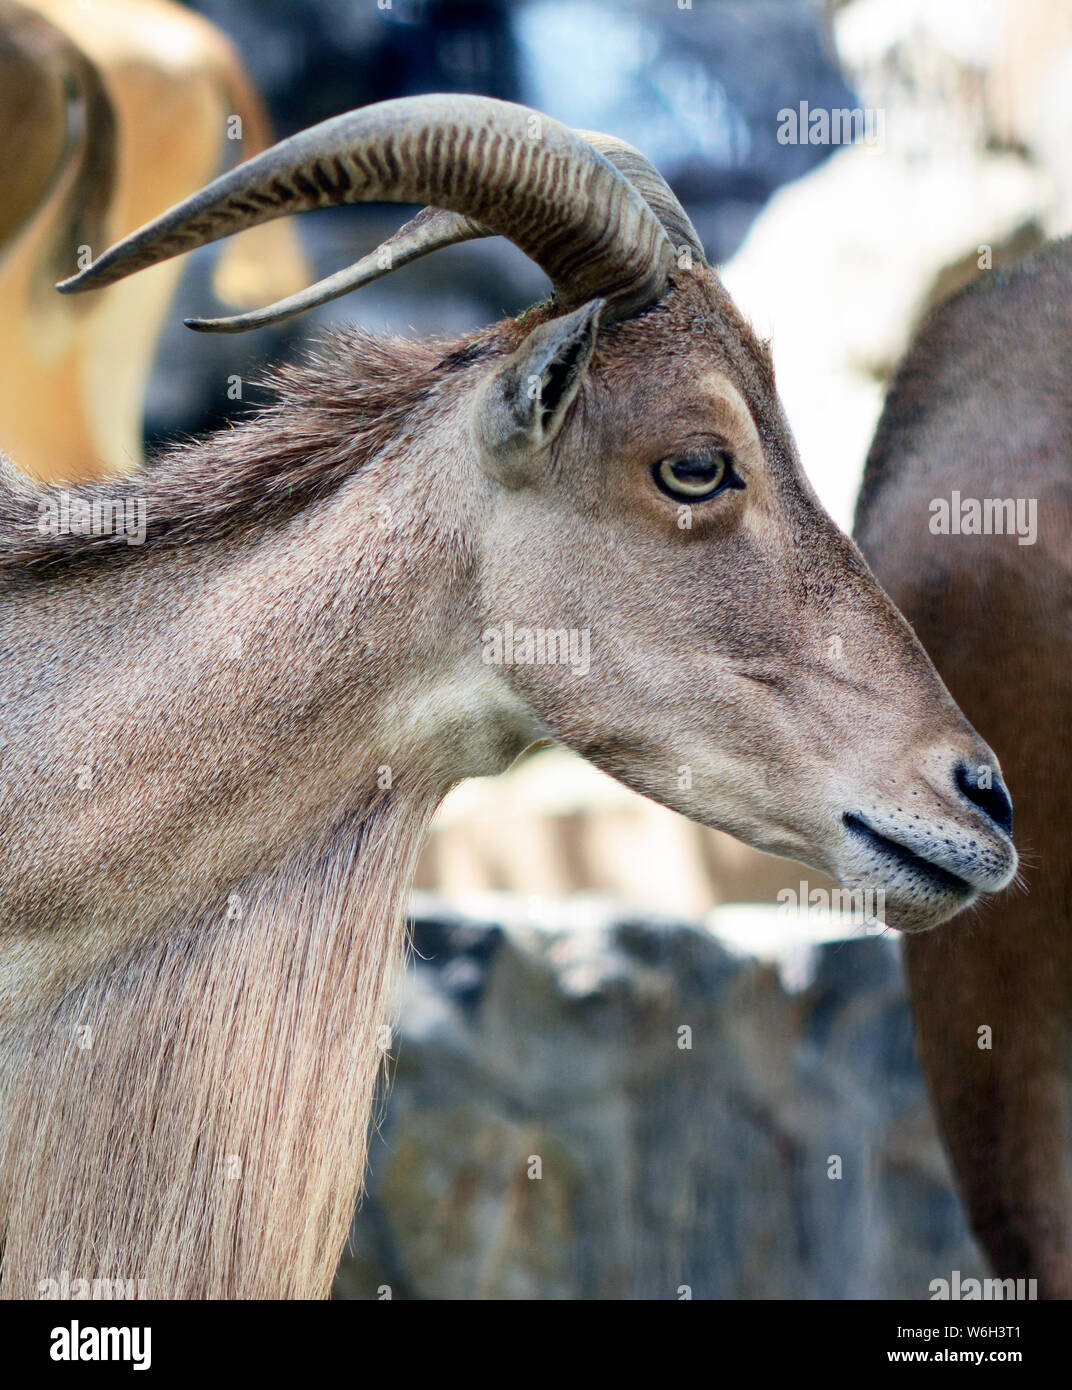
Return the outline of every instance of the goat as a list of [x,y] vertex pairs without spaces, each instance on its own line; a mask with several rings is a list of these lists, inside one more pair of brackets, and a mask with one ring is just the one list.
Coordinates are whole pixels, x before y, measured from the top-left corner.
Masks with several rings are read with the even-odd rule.
[[[1017,865],[1001,771],[850,541],[827,519],[802,473],[775,390],[770,357],[724,294],[685,212],[654,168],[629,146],[586,137],[528,108],[479,97],[421,96],[359,109],[302,132],[238,167],[115,246],[61,288],[86,290],[280,214],[368,199],[432,205],[397,236],[407,256],[462,229],[506,235],[550,275],[551,301],[454,342],[379,340],[351,328],[276,376],[277,402],[214,437],[173,448],[106,496],[145,504],[147,537],[55,535],[56,495],[8,471],[0,495],[0,698],[5,709],[0,850],[0,1200],[4,1296],[27,1295],[44,1278],[123,1274],[145,1280],[150,1296],[321,1296],[328,1290],[361,1181],[374,1082],[389,1043],[386,1001],[404,952],[403,902],[418,845],[434,806],[461,778],[499,773],[532,743],[558,739],[631,787],[690,817],[882,893],[890,926],[921,931],[1008,882]],[[590,642],[590,665],[534,658],[534,626]],[[101,487],[77,491],[83,509],[105,501]]]
[[[1009,270],[989,274],[932,312],[893,381],[870,453],[856,516],[856,534],[876,573],[905,612],[969,717],[993,737],[1017,799],[1023,843],[1030,849],[1025,896],[1003,896],[981,917],[939,934],[907,938],[904,951],[923,1067],[974,1231],[1001,1278],[1036,1278],[1042,1296],[1072,1298],[1072,1049],[1068,1027],[1072,1011],[1072,875],[1066,840],[1072,812],[1072,625],[1070,621],[1072,505],[1072,240],[1056,242]],[[960,506],[992,501],[1001,506],[1002,534],[944,526],[940,502],[949,506],[957,493]],[[1023,525],[1006,525],[1020,503]]]
[[[33,8],[0,0],[0,179],[6,195],[0,218],[0,443],[25,471],[50,481],[92,478],[133,469],[141,460],[142,401],[160,325],[178,282],[178,267],[172,265],[81,305],[56,298],[51,286],[77,250],[99,249],[142,223],[156,210],[201,186],[219,170],[225,149],[256,153],[270,143],[268,121],[258,94],[229,43],[206,21],[165,0],[98,0],[89,8],[72,0],[37,0]],[[225,300],[244,304],[265,293],[283,293],[301,280],[304,265],[289,223],[277,223],[231,244],[217,266],[216,289]]]

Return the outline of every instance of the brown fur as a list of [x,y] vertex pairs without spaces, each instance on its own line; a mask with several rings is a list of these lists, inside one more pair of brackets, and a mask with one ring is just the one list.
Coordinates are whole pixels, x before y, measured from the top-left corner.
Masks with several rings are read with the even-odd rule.
[[[26,839],[5,866],[5,926],[0,937],[0,1097],[7,1120],[0,1192],[5,1229],[3,1296],[35,1296],[40,1280],[59,1276],[144,1278],[150,1296],[324,1296],[330,1285],[363,1170],[367,1113],[384,1053],[379,1032],[401,953],[401,906],[425,823],[447,781],[424,783],[409,756],[403,785],[388,796],[344,748],[333,753],[341,774],[322,787],[299,771],[290,783],[299,816],[278,826],[275,807],[262,799],[250,813],[258,826],[227,859],[205,841],[171,886],[130,852],[141,840],[161,847],[160,830],[143,824],[156,808],[175,853],[204,816],[221,839],[276,736],[278,713],[268,711],[228,773],[217,764],[198,770],[209,801],[194,806],[179,759],[165,769],[147,741],[131,736],[130,710],[151,708],[176,653],[165,640],[158,669],[143,666],[134,703],[99,730],[95,773],[111,790],[139,766],[144,774],[110,831],[112,809],[81,836],[71,777],[85,754],[72,739],[56,794],[76,818],[47,849]],[[73,702],[97,683],[71,629],[92,627],[117,564],[129,599],[118,608],[133,644],[151,640],[151,626],[182,624],[181,599],[156,581],[163,553],[213,569],[242,547],[289,550],[304,515],[321,509],[388,442],[406,441],[406,417],[436,385],[437,348],[352,335],[323,362],[280,374],[281,404],[200,446],[181,446],[135,477],[96,491],[147,497],[151,523],[145,548],[38,535],[36,504],[47,492],[10,470],[4,478],[3,576],[21,635],[29,609],[49,615],[51,631],[67,629]],[[39,695],[7,713],[2,807],[5,828],[34,826],[36,791],[11,765],[9,741],[32,711],[63,739],[72,721],[90,732],[102,713],[62,714]],[[243,686],[272,646],[284,666],[296,656],[291,642],[323,643],[334,656],[345,637],[319,614],[297,615],[293,631],[265,610],[254,650],[235,660],[218,650],[225,681]],[[314,705],[329,695],[315,678],[299,701],[308,707],[302,753],[314,766],[351,727],[327,730]],[[436,544],[429,535],[404,541],[412,559]],[[199,714],[176,719],[187,742]],[[92,1047],[79,1048],[77,1028],[92,1028]],[[89,891],[73,902],[71,870]],[[357,546],[346,561],[358,575],[362,561]],[[35,986],[27,998],[18,982],[30,972]],[[385,664],[383,655],[365,662],[367,676]],[[50,962],[50,973],[33,966],[37,950]],[[159,775],[161,796],[143,791]]]
[[[843,812],[859,807],[955,864],[977,891],[1011,873],[1012,847],[952,784],[957,759],[990,759],[851,544],[825,517],[803,479],[773,388],[769,360],[707,271],[683,278],[651,311],[603,332],[553,438],[502,468],[479,441],[489,436],[484,384],[525,374],[529,345],[575,321],[550,305],[456,344],[384,344],[350,333],[281,378],[280,404],[196,445],[183,446],[122,485],[149,502],[145,546],[47,541],[28,528],[43,494],[9,474],[1,497],[0,666],[0,1213],[4,1295],[31,1294],[46,1277],[145,1279],[152,1296],[322,1296],[328,1288],[359,1179],[390,981],[401,957],[401,907],[424,822],[457,779],[502,770],[531,741],[556,737],[674,809],[855,880],[876,872],[889,892],[889,920],[928,927],[953,909],[942,882],[868,855],[844,828]],[[592,631],[592,680],[560,665],[493,665],[482,660],[482,633],[507,618]],[[693,509],[689,527],[652,482],[652,464],[716,440],[747,483]]]
[[367,1151],[365,1123],[385,1048],[368,1022],[385,1018],[402,951],[401,900],[426,818],[420,797],[413,804],[371,810],[359,824],[343,823],[326,844],[295,857],[278,872],[237,888],[233,921],[224,903],[212,913],[177,921],[73,990],[25,1040],[20,1078],[9,1102],[13,1115],[0,1189],[8,1217],[4,1297],[36,1297],[41,1279],[63,1275],[144,1280],[148,1297],[306,1297],[327,1295],[357,1197]]
[[[1072,241],[1050,246],[1009,272],[984,275],[976,287],[945,304],[925,323],[894,380],[870,455],[857,516],[857,535],[878,575],[912,622],[966,713],[999,752],[1017,808],[1018,832],[1027,854],[1023,891],[1014,891],[945,932],[906,941],[906,959],[924,1068],[974,1229],[1002,1278],[1038,1278],[1041,1296],[1072,1297],[1072,866],[1067,846],[1072,807],[1072,627],[1069,608],[1072,573]],[[965,497],[1037,498],[1039,535],[1035,546],[1018,546],[1015,537],[931,535],[927,504],[957,488]],[[979,1049],[977,1029],[993,1028],[992,1049]]]
[[[453,363],[436,342],[380,338],[356,328],[334,334],[304,362],[278,368],[264,380],[276,396],[271,405],[213,436],[207,449],[201,441],[169,448],[136,474],[94,484],[71,485],[67,492],[91,504],[94,499],[144,499],[149,522],[146,543],[154,548],[236,536],[256,521],[280,526],[305,507],[331,494],[367,459],[373,457],[405,430],[406,421],[444,380]],[[0,567],[42,566],[51,572],[56,565],[93,563],[140,554],[120,536],[86,537],[42,534],[38,527],[39,503],[54,492],[25,477],[10,461],[0,474]]]

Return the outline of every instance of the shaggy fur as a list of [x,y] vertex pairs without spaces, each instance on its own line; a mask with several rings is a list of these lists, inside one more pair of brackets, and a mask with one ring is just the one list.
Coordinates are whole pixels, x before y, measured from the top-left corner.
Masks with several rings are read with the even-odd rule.
[[[373,1083],[382,1061],[387,998],[402,952],[401,907],[424,824],[458,779],[501,771],[532,741],[557,737],[639,791],[770,851],[793,853],[853,883],[877,873],[891,923],[928,927],[965,900],[945,882],[892,865],[845,831],[843,811],[860,809],[963,874],[972,891],[1003,883],[1016,863],[1011,844],[953,783],[956,762],[991,757],[949,698],[912,634],[806,487],[773,387],[769,358],[704,268],[644,314],[600,332],[587,367],[548,373],[544,395],[528,396],[530,353],[553,343],[574,363],[594,310],[556,317],[554,304],[454,344],[400,343],[342,334],[309,363],[280,374],[278,404],[101,492],[145,498],[147,544],[39,535],[35,522],[44,493],[7,472],[0,495],[0,1201],[3,1295],[33,1295],[43,1279],[144,1279],[150,1296],[321,1296],[327,1292],[360,1180]],[[592,631],[593,680],[559,664],[485,664],[481,633],[506,617]],[[659,459],[722,449],[747,481],[688,515],[652,483]],[[545,407],[561,431],[519,450],[518,429],[544,429]]]
[[[377,337],[356,328],[335,333],[301,362],[283,365],[267,376],[263,384],[275,394],[272,403],[210,439],[171,447],[134,474],[97,483],[70,486],[67,491],[91,504],[95,498],[117,501],[143,498],[150,523],[146,542],[155,547],[194,544],[206,538],[234,538],[252,524],[282,525],[305,507],[332,493],[359,465],[405,434],[408,417],[443,383],[461,346]],[[130,557],[133,550],[121,535],[95,538],[42,534],[38,527],[38,503],[57,492],[33,481],[0,455],[0,567],[40,566],[50,570],[64,564],[100,563],[104,551]]]
[[[387,1002],[402,957],[404,897],[427,821],[451,779],[397,718],[369,719],[376,684],[424,685],[420,648],[439,634],[420,596],[392,621],[412,663],[390,650],[361,651],[361,630],[394,605],[365,591],[377,581],[392,595],[402,582],[402,560],[435,555],[449,592],[453,544],[410,505],[398,476],[370,482],[396,513],[390,526],[373,509],[370,491],[346,493],[387,446],[408,449],[449,375],[438,346],[340,335],[321,357],[278,373],[278,404],[202,444],[176,447],[139,474],[79,494],[145,497],[150,524],[145,546],[38,533],[38,504],[49,492],[7,468],[0,489],[0,631],[6,651],[26,664],[27,686],[9,663],[0,679],[0,824],[4,918],[0,933],[0,1222],[4,1297],[36,1297],[42,1279],[143,1279],[148,1297],[322,1297],[328,1293],[361,1180],[374,1082],[387,1054]],[[236,564],[238,578],[218,633],[183,617]],[[376,770],[390,762],[398,781],[385,791]],[[91,767],[91,786],[77,790],[77,768]],[[204,647],[193,663],[180,650],[193,641]],[[275,663],[280,680],[256,682]]]
[[40,1280],[62,1276],[143,1280],[147,1297],[322,1297],[328,1294],[365,1168],[367,1116],[389,1033],[383,1021],[402,954],[401,902],[426,822],[427,802],[379,808],[260,881],[239,888],[228,907],[171,927],[68,993],[25,1042],[0,1180],[0,1201],[8,1213],[3,1296],[37,1298]]
[[[173,447],[133,476],[70,490],[85,499],[145,501],[147,542],[42,534],[36,522],[49,491],[4,462],[0,475],[0,635],[15,659],[0,682],[6,737],[0,750],[0,874],[5,910],[0,936],[0,1202],[4,1297],[33,1296],[47,1277],[144,1279],[150,1296],[323,1296],[328,1290],[362,1174],[372,1086],[382,1060],[387,997],[401,957],[401,906],[424,825],[450,782],[466,771],[464,748],[445,748],[446,768],[388,718],[354,749],[344,746],[348,726],[367,730],[376,689],[431,689],[421,645],[441,647],[443,618],[477,649],[450,588],[470,570],[462,512],[442,452],[465,389],[555,312],[552,304],[452,343],[385,340],[351,329],[271,377],[276,402],[203,442]],[[645,368],[659,339],[665,359],[688,354],[686,323],[769,414],[770,360],[723,298],[699,293],[608,333],[591,369],[613,377]],[[239,578],[217,631],[185,616],[233,565]],[[394,603],[412,569],[427,577],[406,611]],[[388,650],[362,648],[362,631],[394,627]],[[403,784],[383,792],[372,774],[390,762]],[[270,670],[305,672],[273,692]],[[254,669],[267,710],[248,707]],[[194,641],[205,647],[188,663],[175,650]],[[92,786],[76,792],[78,768],[91,768]],[[210,774],[190,776],[187,747]]]

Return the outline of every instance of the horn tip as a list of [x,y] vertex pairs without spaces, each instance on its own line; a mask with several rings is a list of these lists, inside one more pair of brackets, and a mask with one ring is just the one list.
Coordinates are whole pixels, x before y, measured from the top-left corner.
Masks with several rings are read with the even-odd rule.
[[93,270],[91,266],[57,282],[54,287],[60,294],[69,294],[76,293],[91,287],[87,280]]
[[215,318],[187,317],[183,319],[184,326],[195,332],[204,333],[236,334],[249,331],[276,322],[275,318],[261,318],[261,311],[252,311],[247,314]]
[[184,326],[193,331],[203,333],[237,331],[227,319],[219,319],[192,317],[187,317],[183,319]]

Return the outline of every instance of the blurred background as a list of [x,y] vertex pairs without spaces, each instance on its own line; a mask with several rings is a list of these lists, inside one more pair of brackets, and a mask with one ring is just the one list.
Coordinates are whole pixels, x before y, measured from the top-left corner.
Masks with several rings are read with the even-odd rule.
[[[122,471],[164,441],[224,425],[258,403],[257,372],[334,324],[356,320],[377,332],[452,335],[521,310],[546,292],[541,272],[498,238],[441,252],[291,323],[236,338],[192,335],[180,319],[271,300],[353,261],[399,225],[412,210],[379,206],[329,211],[250,232],[71,307],[48,290],[71,243],[101,247],[271,140],[357,105],[427,91],[476,92],[527,103],[577,127],[609,131],[640,146],[676,188],[737,304],[772,342],[780,389],[807,471],[826,506],[846,530],[886,380],[927,307],[976,275],[1072,229],[1072,0],[256,0],[43,0],[28,7],[56,33],[27,26],[23,8],[0,0],[0,57],[45,107],[49,82],[75,82],[81,104],[63,136],[78,168],[45,149],[36,193],[34,153],[15,133],[20,88],[0,94],[0,175],[24,200],[0,225],[0,445],[30,472],[68,446],[75,471]],[[401,999],[394,1086],[385,1096],[366,1200],[338,1280],[339,1297],[926,1297],[929,1279],[983,1267],[959,1216],[916,1068],[895,943],[828,911],[788,912],[777,895],[830,887],[819,874],[758,854],[641,799],[561,749],[547,749],[496,780],[463,784],[441,808],[417,873],[414,961]],[[859,109],[864,137],[850,144],[809,140],[807,112]]]

